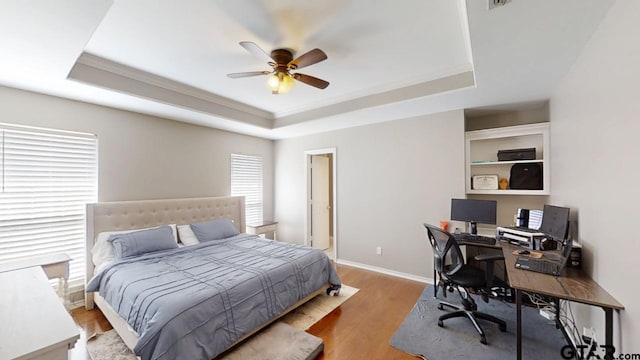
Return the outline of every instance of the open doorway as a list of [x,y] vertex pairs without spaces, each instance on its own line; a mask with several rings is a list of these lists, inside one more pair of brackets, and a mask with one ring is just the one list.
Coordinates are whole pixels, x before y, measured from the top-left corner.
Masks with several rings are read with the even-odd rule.
[[325,251],[332,260],[337,260],[336,205],[336,148],[305,151],[306,180],[306,192],[307,214],[305,224],[305,245]]

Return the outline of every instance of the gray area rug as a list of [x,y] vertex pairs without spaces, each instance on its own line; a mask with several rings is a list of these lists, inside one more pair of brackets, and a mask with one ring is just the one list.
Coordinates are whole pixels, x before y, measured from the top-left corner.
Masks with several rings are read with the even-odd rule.
[[[343,284],[339,296],[329,296],[323,293],[293,311],[269,327],[264,329],[238,346],[234,350],[223,355],[219,360],[298,360],[315,359],[323,350],[323,344],[321,339],[309,334],[304,331],[327,315],[360,290]],[[92,360],[134,360],[138,359],[124,343],[113,329],[103,333],[94,335],[87,343],[87,349]]]
[[[480,344],[480,338],[472,324],[467,318],[457,318],[445,320],[442,328],[437,325],[438,317],[448,311],[437,309],[438,299],[433,299],[433,287],[428,285],[412,310],[391,339],[391,345],[405,352],[429,360],[445,360],[461,358],[479,360],[490,360],[515,359],[516,349],[516,311],[515,304],[504,303],[493,299],[487,304],[474,295],[479,310],[499,317],[507,323],[507,332],[500,332],[497,325],[481,320],[479,322],[486,334],[488,345]],[[561,349],[566,343],[560,331],[547,320],[541,317],[536,309],[524,306],[522,310],[523,327],[523,359],[561,359]],[[460,297],[455,293],[449,293],[446,301],[456,305],[460,304]],[[441,290],[437,296],[442,297]]]

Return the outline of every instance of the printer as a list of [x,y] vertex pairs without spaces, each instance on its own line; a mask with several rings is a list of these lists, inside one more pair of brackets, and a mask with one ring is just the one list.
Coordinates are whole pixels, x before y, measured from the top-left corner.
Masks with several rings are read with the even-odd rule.
[[534,250],[553,250],[557,249],[557,242],[552,240],[547,234],[538,229],[542,227],[544,215],[543,211],[538,210],[518,209],[516,216],[516,227],[496,227],[496,239],[509,242],[523,246],[526,246]]
[[509,242],[513,244],[517,244],[523,246],[527,246],[532,249],[534,248],[533,245],[537,241],[535,240],[539,241],[546,237],[545,235],[537,230],[523,227],[507,227],[497,226],[496,229],[496,239],[502,241]]
[[[496,227],[496,239],[502,241],[509,242],[523,246],[526,246],[534,250],[548,250],[542,246],[550,247],[550,245],[542,245],[547,243],[547,235],[535,229],[531,229],[524,227]],[[555,243],[555,241],[551,241],[549,243]]]

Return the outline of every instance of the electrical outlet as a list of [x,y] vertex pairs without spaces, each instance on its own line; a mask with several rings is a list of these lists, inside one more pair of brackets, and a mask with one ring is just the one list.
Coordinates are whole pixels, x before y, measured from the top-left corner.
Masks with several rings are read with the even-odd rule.
[[382,247],[378,246],[376,249],[376,254],[379,256],[383,255],[382,254]]
[[498,7],[506,5],[509,2],[511,2],[511,0],[488,0],[488,10],[491,10]]
[[584,326],[583,329],[583,337],[585,336],[591,338],[593,338],[595,334],[595,329],[591,327],[588,327]]

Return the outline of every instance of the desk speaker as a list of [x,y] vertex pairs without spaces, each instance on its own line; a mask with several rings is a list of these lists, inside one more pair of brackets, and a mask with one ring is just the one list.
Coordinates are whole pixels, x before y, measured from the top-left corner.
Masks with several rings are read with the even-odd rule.
[[534,250],[542,251],[549,250],[556,250],[558,245],[558,244],[555,240],[551,239],[544,238],[540,239],[538,238],[534,238],[533,249]]
[[572,248],[569,259],[568,260],[568,264],[566,265],[573,267],[577,267],[577,268],[581,267],[581,248],[579,247],[572,247]]

